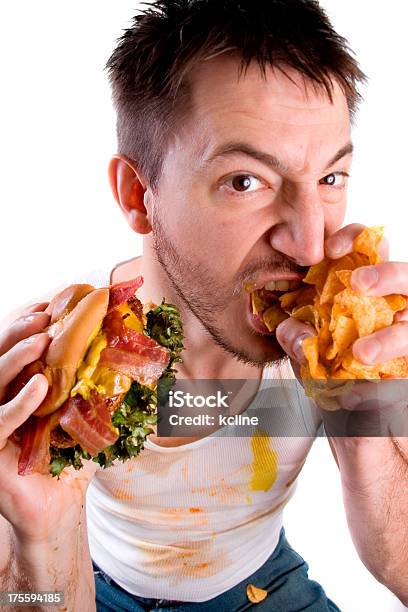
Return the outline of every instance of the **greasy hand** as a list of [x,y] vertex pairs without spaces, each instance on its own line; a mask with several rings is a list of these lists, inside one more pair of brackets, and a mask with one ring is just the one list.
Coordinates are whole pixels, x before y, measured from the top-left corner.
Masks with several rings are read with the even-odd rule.
[[48,387],[47,379],[41,374],[35,375],[24,388],[12,401],[4,403],[7,387],[24,366],[39,358],[48,345],[49,337],[43,331],[49,322],[49,317],[44,311],[48,303],[34,304],[25,310],[19,318],[0,334],[0,514],[6,518],[21,536],[34,540],[44,540],[63,526],[76,525],[81,512],[86,489],[96,469],[96,465],[91,462],[78,472],[72,470],[64,470],[59,481],[51,476],[38,474],[19,476],[17,470],[19,448],[10,441],[9,437],[39,406],[45,397]]
[[[375,382],[357,380],[336,399],[343,411],[324,411],[320,412],[332,451],[340,471],[344,504],[351,536],[361,559],[374,576],[396,594],[404,603],[408,600],[407,545],[408,506],[406,492],[408,484],[408,412],[406,396],[407,380],[383,380]],[[391,359],[408,356],[408,313],[406,309],[396,314],[392,325],[354,342],[352,348],[354,357],[365,364],[379,364]],[[379,250],[383,263],[354,270],[351,277],[352,289],[365,295],[382,296],[394,293],[408,295],[408,263],[388,262],[388,246],[384,239]],[[299,377],[299,365],[304,358],[301,344],[304,337],[315,333],[313,328],[290,318],[278,325],[276,334],[279,342],[290,357],[295,373]],[[365,227],[355,224],[341,229],[325,241],[325,257],[337,259],[351,252],[354,239]]]
[[[364,295],[375,296],[383,296],[395,293],[408,295],[408,263],[386,261],[388,257],[388,243],[384,238],[379,249],[383,262],[376,265],[362,267],[352,273],[351,281],[352,289]],[[353,345],[353,353],[356,359],[367,365],[375,365],[395,358],[408,356],[408,308],[396,314],[393,325],[375,332],[368,336],[357,340]],[[299,375],[299,366],[304,360],[301,344],[305,338],[315,333],[313,327],[290,318],[281,323],[277,328],[276,335],[279,342],[291,359],[295,373]],[[353,240],[365,227],[359,224],[352,224],[343,228],[328,238],[325,242],[325,256],[334,259],[338,259],[353,251]],[[368,400],[378,397],[378,386],[372,383],[365,382],[357,384],[352,392],[343,395],[339,400],[342,407],[349,410],[357,408],[361,410],[363,402],[368,407]],[[387,402],[392,401],[392,397],[388,397]],[[389,394],[390,385],[386,391]]]

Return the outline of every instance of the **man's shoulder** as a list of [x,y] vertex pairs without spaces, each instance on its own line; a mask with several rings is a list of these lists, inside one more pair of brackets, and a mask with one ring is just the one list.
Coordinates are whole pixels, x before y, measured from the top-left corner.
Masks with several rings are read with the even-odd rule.
[[134,278],[140,274],[141,256],[138,256],[133,258],[123,261],[115,265],[112,269],[110,277],[112,283],[122,282],[134,279]]

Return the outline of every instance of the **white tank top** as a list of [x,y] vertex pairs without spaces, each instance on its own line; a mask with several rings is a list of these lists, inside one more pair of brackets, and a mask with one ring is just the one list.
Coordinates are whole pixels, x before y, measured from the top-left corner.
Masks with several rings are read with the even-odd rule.
[[[161,447],[148,439],[140,455],[124,464],[118,461],[108,469],[98,469],[89,487],[87,495],[87,513],[89,544],[92,558],[100,568],[130,593],[144,597],[196,602],[206,601],[228,590],[257,570],[273,552],[277,544],[282,523],[282,509],[294,493],[295,482],[316,435],[320,420],[297,382],[293,382],[293,372],[288,364],[280,367],[270,366],[264,368],[259,391],[273,385],[280,388],[280,403],[274,407],[274,394],[271,393],[270,415],[276,415],[276,410],[281,409],[280,424],[285,421],[284,430],[295,432],[296,437],[272,437],[255,426],[247,437],[234,437],[230,425],[219,429],[216,433],[191,443],[176,447]],[[105,276],[99,272],[81,280],[98,285],[108,284],[108,270]],[[251,416],[258,407],[258,393],[251,405]],[[286,405],[282,411],[282,393]],[[265,414],[265,396],[262,409]]]

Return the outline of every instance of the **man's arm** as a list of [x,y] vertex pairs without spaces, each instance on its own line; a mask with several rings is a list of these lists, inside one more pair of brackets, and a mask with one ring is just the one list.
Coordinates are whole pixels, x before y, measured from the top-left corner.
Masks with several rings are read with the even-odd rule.
[[56,606],[35,606],[35,610],[80,610],[86,612],[93,612],[95,608],[95,585],[87,538],[85,510],[82,512],[80,529],[70,531],[61,529],[56,537],[51,535],[47,540],[29,541],[18,535],[4,518],[0,517],[0,591],[16,592],[59,591],[64,592],[64,603]]
[[372,574],[398,597],[404,605],[408,605],[408,438],[386,438],[332,437],[328,436],[329,442],[341,474],[344,504],[350,533],[357,551],[362,561]]

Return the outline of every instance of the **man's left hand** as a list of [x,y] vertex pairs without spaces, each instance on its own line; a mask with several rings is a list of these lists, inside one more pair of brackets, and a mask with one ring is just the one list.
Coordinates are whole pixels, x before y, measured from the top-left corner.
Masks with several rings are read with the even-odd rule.
[[[408,357],[408,307],[395,315],[393,325],[375,332],[354,342],[352,349],[354,357],[363,364],[370,365],[380,364],[397,357]],[[408,296],[408,263],[386,261],[388,257],[388,243],[384,238],[379,248],[381,256],[384,261],[376,265],[365,266],[354,271],[351,278],[351,288],[357,292],[369,296],[383,296],[397,293]],[[292,318],[284,320],[277,328],[276,333],[277,340],[291,359],[295,372],[298,373],[299,365],[304,359],[301,343],[305,338],[315,333],[312,327]],[[338,259],[353,251],[353,242],[355,238],[365,227],[359,224],[352,224],[343,228],[328,238],[325,243],[325,256],[334,259]]]
[[[396,407],[403,418],[398,420],[398,432],[393,432],[390,428],[384,437],[348,437],[332,436],[327,432],[332,451],[340,470],[345,508],[351,536],[361,559],[374,576],[396,594],[404,604],[408,605],[408,470],[408,403],[405,392],[405,381],[384,381],[391,384],[381,385],[368,381],[359,381],[351,390],[336,398],[342,408],[349,410],[376,409],[381,411]],[[364,295],[382,296],[397,293],[408,296],[408,263],[388,261],[388,243],[383,239],[380,249],[381,263],[354,270],[351,280],[352,289]],[[408,308],[396,314],[392,325],[354,342],[352,349],[355,358],[364,364],[371,365],[379,364],[397,357],[408,357]],[[290,358],[295,373],[299,379],[300,364],[305,361],[301,343],[307,337],[316,333],[313,327],[289,317],[279,325],[276,331],[276,338]],[[337,259],[353,251],[353,240],[365,227],[361,225],[353,224],[342,228],[325,241],[325,256],[333,259]]]

